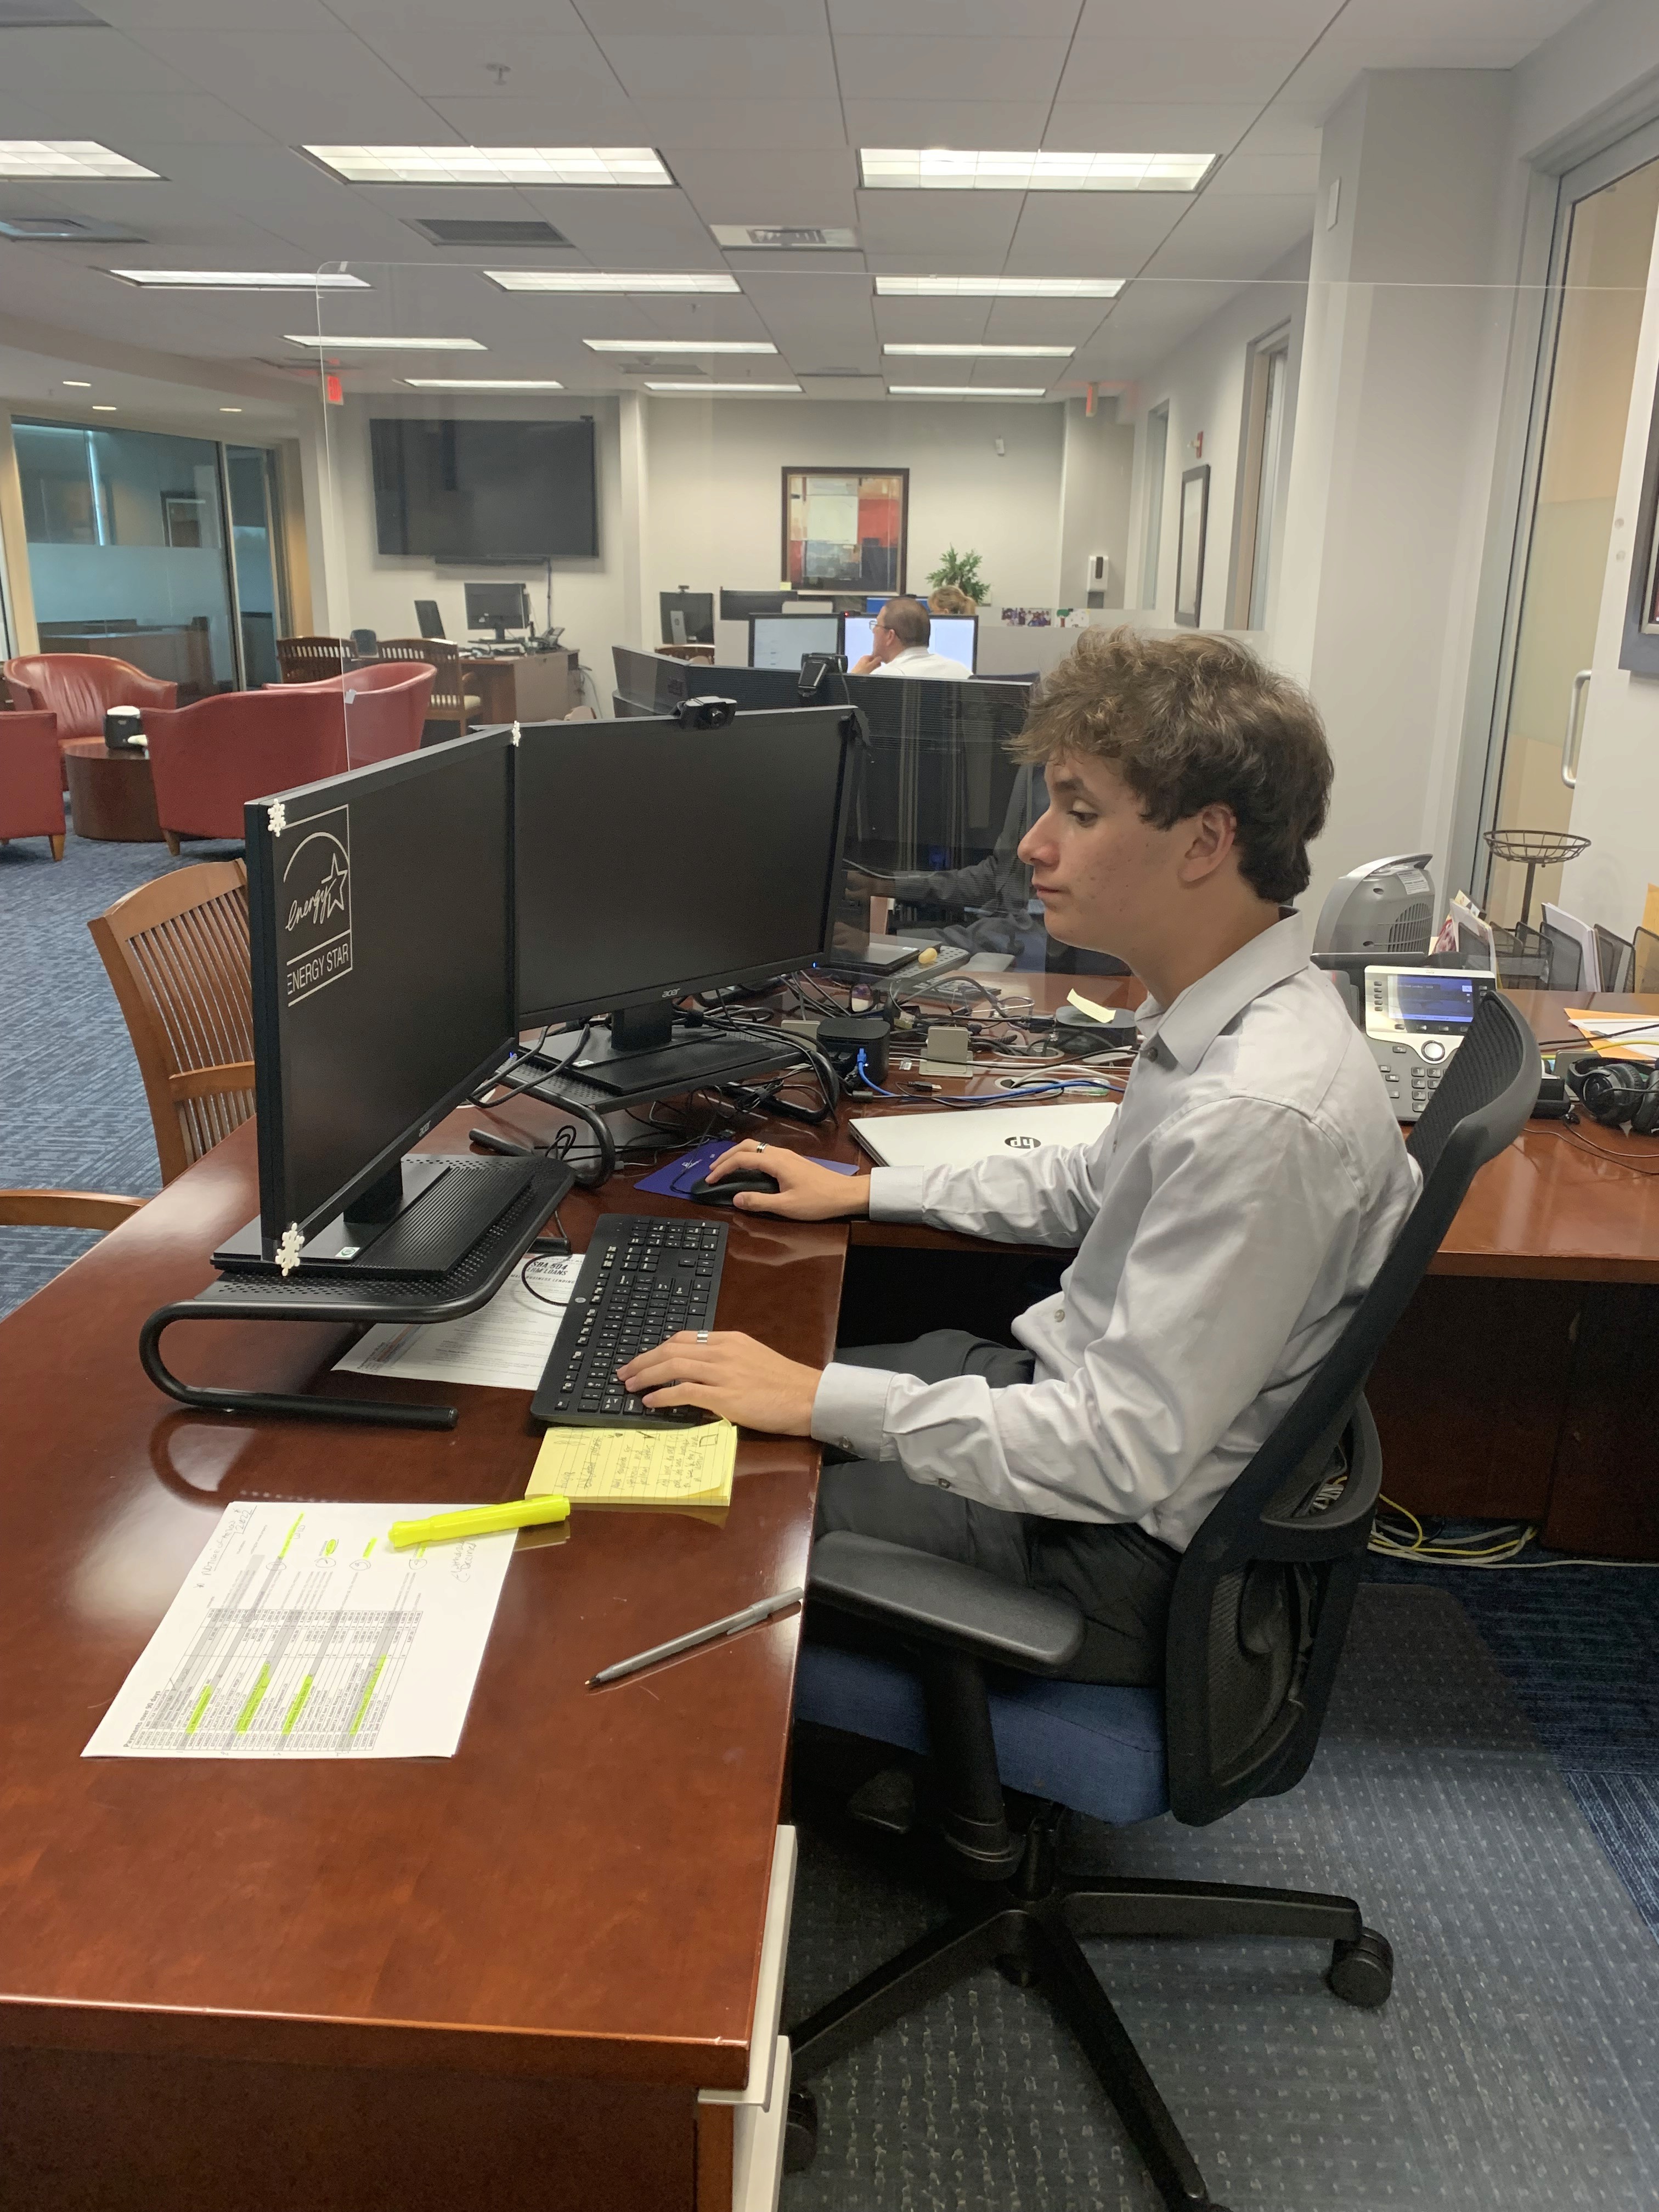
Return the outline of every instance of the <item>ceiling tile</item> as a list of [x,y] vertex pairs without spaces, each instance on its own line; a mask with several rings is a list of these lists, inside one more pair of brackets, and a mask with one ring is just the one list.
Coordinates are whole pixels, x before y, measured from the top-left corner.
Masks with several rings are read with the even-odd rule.
[[[454,0],[403,0],[392,6],[386,0],[329,0],[330,13],[380,48],[386,38],[426,32],[452,32],[458,18]],[[469,33],[514,27],[546,36],[563,34],[588,35],[581,16],[571,0],[469,0],[465,18]],[[217,5],[220,0],[130,0],[130,4]],[[268,21],[270,0],[236,0],[236,4],[258,9]],[[285,14],[290,0],[283,0]]]
[[1020,214],[1007,266],[1010,273],[1125,277],[1131,276],[1194,204],[1187,195],[1121,193],[1069,194],[1036,193],[1027,197]]
[[[271,144],[268,129],[217,99],[202,92],[178,91],[164,94],[77,91],[70,105],[76,135],[120,145],[134,158],[168,176],[175,173],[171,148],[185,144]],[[130,151],[140,143],[150,149],[147,155]]]
[[915,273],[994,273],[1000,270],[1012,240],[1021,201],[1021,195],[982,192],[941,193],[860,191],[858,194],[859,227],[871,264]]
[[[1304,47],[1323,33],[1328,22],[1344,14],[1342,0],[1248,0],[1242,8],[1236,0],[1158,0],[1155,24],[1172,45],[1184,46],[1195,36],[1206,41],[1236,35],[1244,28],[1254,40],[1297,41]],[[1142,0],[1085,0],[1077,33],[1079,40],[1123,42],[1146,38],[1150,17]],[[1425,0],[1425,4],[1445,8],[1471,4],[1471,0]]]
[[[632,106],[647,127],[643,140],[661,150],[673,167],[675,150],[684,148],[793,154],[797,149],[825,150],[847,148],[847,137],[832,79],[819,82],[816,96],[771,99],[707,98],[678,101],[636,99]],[[805,95],[813,88],[801,84],[795,91]]]
[[[483,30],[469,22],[463,27],[397,30],[381,24],[357,33],[416,93],[450,96],[549,100],[575,106],[595,97],[606,100],[622,98],[616,79],[596,44],[585,34],[541,36],[517,28]],[[530,143],[555,143],[543,131]],[[496,133],[489,143],[507,143]],[[582,143],[599,143],[589,136]]]
[[1298,193],[1276,196],[1204,196],[1149,264],[1148,274],[1156,276],[1231,277],[1260,275],[1312,229],[1313,209],[1309,195]]
[[600,44],[625,89],[631,96],[681,100],[703,97],[752,100],[794,97],[811,88],[832,86],[836,79],[828,36],[629,36],[602,35]]
[[1258,103],[1073,101],[1056,101],[1042,143],[1057,150],[1094,151],[1226,151],[1255,125],[1261,112]]
[[[855,146],[941,146],[968,149],[994,149],[1022,150],[1039,146],[1050,107],[1048,100],[988,101],[878,99],[864,96],[876,88],[847,88],[843,95],[847,140]],[[877,195],[884,199],[938,198],[943,195],[886,191]],[[954,196],[984,200],[992,195],[974,193]]]
[[[843,96],[877,100],[1008,101],[1052,100],[1067,52],[1066,40],[1032,37],[972,38],[857,35],[836,37],[836,53]],[[904,143],[933,143],[906,138]]]
[[430,108],[353,33],[169,32],[153,33],[145,43],[170,73],[163,89],[176,90],[181,79],[212,91],[239,112],[261,119],[280,113],[282,134],[288,143],[429,143],[439,136]]
[[850,149],[800,150],[784,161],[775,155],[685,149],[673,154],[674,174],[706,222],[852,227],[856,222],[856,162]]
[[[270,30],[272,17],[269,0],[95,0],[93,12],[139,40],[149,31],[178,29]],[[283,24],[295,33],[338,31],[338,21],[323,0],[283,0]]]
[[1230,155],[1205,186],[1202,198],[1229,197],[1239,194],[1267,194],[1304,193],[1310,209],[1318,184],[1320,157],[1316,152],[1299,154],[1237,153]]
[[1073,49],[1061,81],[1060,97],[1064,101],[1194,103],[1208,100],[1228,104],[1270,99],[1304,58],[1303,44],[1218,35],[1197,40],[1142,37],[1078,41]]
[[[902,18],[907,31],[922,31],[937,39],[1007,39],[1015,25],[1022,34],[1036,39],[1070,40],[1078,21],[1079,0],[1024,0],[1013,13],[1004,0],[914,0]],[[888,34],[895,28],[895,12],[890,0],[829,0],[830,25],[838,42],[848,36]]]
[[118,30],[10,29],[0,33],[0,64],[6,89],[28,96],[76,98],[82,92],[169,95],[180,90],[181,73]]
[[824,31],[823,0],[581,0],[581,12],[587,25],[601,40],[624,35],[820,36]]
[[[641,145],[653,143],[637,112],[608,76],[602,83],[590,79],[578,97],[516,97],[511,93],[489,90],[474,95],[428,94],[426,100],[432,114],[465,144],[482,146],[591,144]],[[447,131],[428,128],[422,143],[442,142]]]
[[598,268],[672,270],[721,268],[722,259],[694,209],[679,191],[585,191],[551,187],[525,190],[520,197],[532,211],[556,225],[585,259]]

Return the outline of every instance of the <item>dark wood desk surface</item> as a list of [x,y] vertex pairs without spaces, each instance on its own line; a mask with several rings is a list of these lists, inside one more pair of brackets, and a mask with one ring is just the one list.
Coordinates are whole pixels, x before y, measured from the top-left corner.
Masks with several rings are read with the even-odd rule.
[[[730,2087],[744,2084],[799,1636],[798,1614],[601,1693],[582,1686],[598,1667],[805,1579],[817,1448],[746,1436],[725,1527],[677,1513],[578,1511],[566,1542],[523,1540],[508,1576],[458,1754],[449,1760],[356,1764],[83,1760],[82,1748],[228,1501],[252,1497],[471,1502],[522,1494],[538,1444],[520,1393],[464,1389],[452,1434],[206,1419],[171,1408],[138,1368],[137,1334],[147,1312],[210,1279],[207,1253],[254,1209],[252,1125],[246,1126],[0,1326],[0,1395],[8,1422],[0,1514],[0,2051],[46,2049]],[[733,1221],[721,1316],[807,1358],[831,1348],[846,1243],[841,1225],[766,1227]],[[307,1328],[214,1324],[168,1340],[183,1373],[301,1384],[345,1337]],[[575,1194],[562,1211],[579,1248],[600,1201]],[[612,1188],[610,1209],[687,1210]],[[434,1150],[465,1141],[465,1114],[427,1140]],[[408,1395],[449,1397],[447,1387],[404,1383]]]

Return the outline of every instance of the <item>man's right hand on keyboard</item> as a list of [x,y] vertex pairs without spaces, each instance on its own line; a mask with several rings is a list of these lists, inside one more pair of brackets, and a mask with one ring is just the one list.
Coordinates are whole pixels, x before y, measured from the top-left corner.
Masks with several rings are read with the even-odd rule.
[[733,1200],[734,1209],[801,1220],[817,1220],[866,1215],[868,1211],[870,1178],[867,1173],[852,1176],[838,1174],[784,1147],[750,1139],[742,1141],[716,1159],[707,1170],[706,1180],[713,1183],[736,1171],[764,1172],[780,1185],[776,1194],[741,1191]]

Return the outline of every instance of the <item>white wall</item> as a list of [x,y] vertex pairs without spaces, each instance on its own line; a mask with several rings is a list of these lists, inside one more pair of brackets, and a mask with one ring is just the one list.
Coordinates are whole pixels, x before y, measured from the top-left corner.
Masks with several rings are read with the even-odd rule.
[[660,590],[765,587],[778,583],[782,556],[782,472],[787,466],[910,470],[907,587],[920,593],[948,545],[980,551],[993,614],[1004,604],[1064,605],[1060,569],[1065,407],[1044,403],[690,398],[649,401],[646,440],[645,602],[653,617]]
[[[545,619],[546,567],[437,565],[419,556],[383,556],[378,551],[368,426],[371,417],[432,416],[432,408],[387,397],[354,398],[329,411],[325,467],[343,566],[343,587],[331,576],[327,599],[331,629],[371,628],[385,638],[417,635],[414,602],[418,597],[436,599],[453,640],[466,641],[463,587],[465,581],[524,582],[530,589],[532,613],[538,627]],[[603,699],[611,690],[611,645],[628,636],[623,587],[625,525],[622,492],[617,403],[605,398],[574,398],[525,404],[464,401],[447,413],[474,419],[568,419],[590,413],[595,417],[600,550],[597,557],[556,560],[552,573],[552,618],[594,673]],[[326,556],[326,528],[319,532]]]

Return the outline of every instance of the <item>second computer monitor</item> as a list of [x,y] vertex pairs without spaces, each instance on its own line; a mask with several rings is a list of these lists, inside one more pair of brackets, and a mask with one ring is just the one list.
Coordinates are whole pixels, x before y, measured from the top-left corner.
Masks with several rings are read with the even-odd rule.
[[760,669],[798,671],[806,653],[836,654],[841,649],[839,636],[840,618],[832,613],[813,615],[756,616],[750,619],[750,665]]
[[[932,616],[927,650],[958,663],[971,675],[976,666],[977,619],[970,617]],[[848,614],[843,619],[844,647],[849,667],[872,650],[874,617]]]
[[679,645],[714,645],[714,595],[710,592],[659,592],[660,641]]
[[528,631],[532,622],[528,587],[521,583],[465,583],[465,587],[466,627],[470,632],[490,632],[497,642],[504,641],[508,630]]

